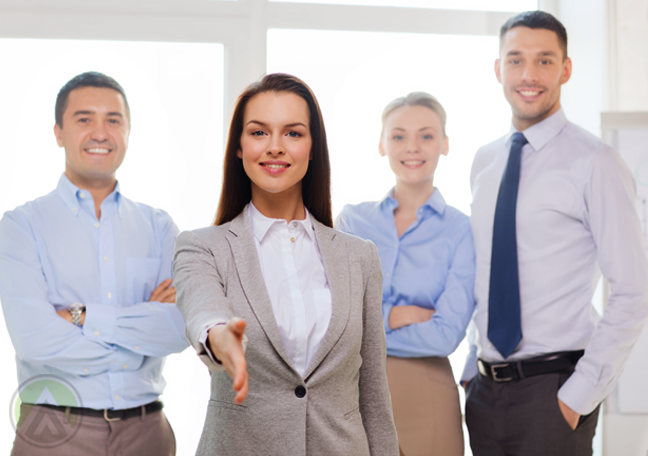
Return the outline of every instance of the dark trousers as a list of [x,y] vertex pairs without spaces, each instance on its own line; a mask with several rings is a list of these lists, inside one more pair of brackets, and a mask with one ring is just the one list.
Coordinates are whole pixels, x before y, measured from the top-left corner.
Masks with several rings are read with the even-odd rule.
[[466,423],[469,431],[471,448],[475,456],[592,456],[592,442],[598,418],[599,407],[589,415],[582,417],[576,429],[572,430],[560,411],[557,396],[558,389],[570,377],[569,373],[552,373],[499,383],[487,377],[478,375],[467,385],[466,412]]
[[35,405],[23,404],[21,406],[21,415],[11,456],[86,456],[90,455],[105,456],[175,456],[176,443],[173,432],[162,410],[140,416],[114,421],[107,421],[103,418],[84,415],[80,421],[78,415],[67,415],[62,411]]

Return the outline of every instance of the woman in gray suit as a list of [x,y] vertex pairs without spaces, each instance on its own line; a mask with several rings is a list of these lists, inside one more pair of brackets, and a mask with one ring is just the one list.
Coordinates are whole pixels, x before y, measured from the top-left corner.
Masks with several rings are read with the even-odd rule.
[[385,370],[386,352],[381,310],[381,273],[376,247],[370,242],[333,230],[330,197],[330,166],[324,126],[318,103],[307,85],[294,76],[273,73],[248,87],[239,98],[232,118],[226,150],[221,196],[214,226],[180,234],[176,243],[174,274],[178,304],[186,320],[186,335],[212,373],[211,395],[205,424],[197,455],[309,455],[384,455],[395,456],[399,454]]

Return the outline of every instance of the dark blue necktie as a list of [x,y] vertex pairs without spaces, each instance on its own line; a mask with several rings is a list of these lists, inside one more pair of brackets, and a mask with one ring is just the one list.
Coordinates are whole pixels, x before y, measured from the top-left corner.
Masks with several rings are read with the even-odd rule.
[[489,300],[488,338],[499,352],[505,359],[513,352],[522,339],[521,324],[517,245],[516,234],[516,207],[520,175],[521,151],[527,141],[522,133],[517,132],[513,136],[507,166],[500,187],[497,200],[494,219],[491,264]]

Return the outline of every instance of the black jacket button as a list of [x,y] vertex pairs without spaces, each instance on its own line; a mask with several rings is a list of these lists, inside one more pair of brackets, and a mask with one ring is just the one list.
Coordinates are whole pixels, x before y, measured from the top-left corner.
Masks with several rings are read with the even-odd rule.
[[295,388],[295,395],[299,398],[303,398],[306,394],[306,389],[302,386],[300,385]]

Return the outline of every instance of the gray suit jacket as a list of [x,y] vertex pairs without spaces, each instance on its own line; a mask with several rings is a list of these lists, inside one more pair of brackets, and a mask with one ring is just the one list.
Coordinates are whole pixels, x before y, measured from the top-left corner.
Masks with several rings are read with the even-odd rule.
[[[186,319],[186,335],[205,364],[212,369],[211,395],[205,424],[197,454],[237,456],[257,455],[270,456],[314,455],[329,456],[399,455],[386,374],[386,353],[381,300],[382,282],[377,249],[372,243],[327,227],[313,219],[316,235],[332,297],[332,315],[327,332],[303,379],[294,368],[285,350],[266,289],[248,217],[245,209],[237,218],[223,225],[181,233],[177,239],[174,266],[174,279],[177,290],[177,303]],[[246,319],[248,342],[246,356],[249,378],[249,393],[242,405],[235,404],[231,380],[225,371],[217,370],[198,337],[212,321],[235,317]],[[305,388],[306,394],[301,399],[296,392],[298,387]]]

